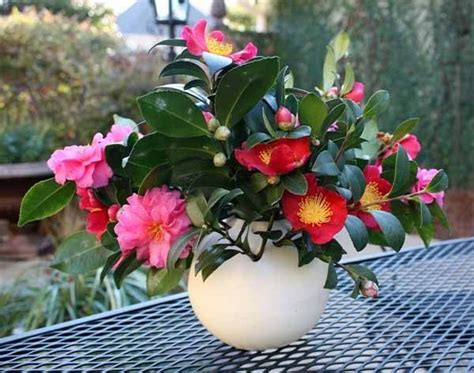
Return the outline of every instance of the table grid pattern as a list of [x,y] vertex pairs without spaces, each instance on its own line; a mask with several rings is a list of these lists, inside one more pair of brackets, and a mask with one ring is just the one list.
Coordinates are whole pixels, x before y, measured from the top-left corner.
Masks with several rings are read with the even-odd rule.
[[121,370],[145,370],[170,372],[183,371],[269,371],[273,372],[331,370],[358,371],[474,371],[474,238],[465,240],[448,241],[427,249],[417,249],[363,261],[378,275],[383,287],[378,299],[351,299],[349,294],[352,283],[342,275],[338,289],[332,292],[325,312],[319,323],[302,339],[286,347],[260,352],[241,351],[225,345],[207,333],[195,317],[185,294],[179,295],[28,333],[24,335],[0,339],[0,371],[15,370]]

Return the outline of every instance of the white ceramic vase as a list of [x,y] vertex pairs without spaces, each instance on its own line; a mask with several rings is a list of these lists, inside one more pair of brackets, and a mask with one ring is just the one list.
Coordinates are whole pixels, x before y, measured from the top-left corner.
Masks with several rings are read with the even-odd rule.
[[[195,314],[208,331],[225,343],[240,349],[251,350],[262,350],[284,346],[297,340],[311,330],[324,311],[329,292],[323,288],[327,273],[327,264],[317,259],[302,267],[298,267],[298,257],[296,249],[289,247],[276,247],[269,242],[266,247],[263,257],[257,262],[252,261],[248,256],[239,254],[224,263],[203,282],[200,272],[196,277],[194,271],[194,262],[191,268],[188,285],[189,297]],[[252,223],[249,241],[254,253],[260,248],[261,237],[251,232],[266,230],[267,222]],[[236,235],[243,222],[236,219],[230,235]],[[284,228],[285,222],[277,222],[273,228]]]

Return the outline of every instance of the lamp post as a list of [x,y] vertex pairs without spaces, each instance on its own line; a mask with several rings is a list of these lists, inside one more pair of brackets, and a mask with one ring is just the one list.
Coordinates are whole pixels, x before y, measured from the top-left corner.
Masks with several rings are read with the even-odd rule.
[[[175,27],[179,25],[186,25],[189,11],[189,0],[150,0],[154,10],[156,22],[159,25],[168,25],[169,38],[173,40],[176,36]],[[173,46],[171,46],[168,55],[169,61],[173,61],[177,57]]]

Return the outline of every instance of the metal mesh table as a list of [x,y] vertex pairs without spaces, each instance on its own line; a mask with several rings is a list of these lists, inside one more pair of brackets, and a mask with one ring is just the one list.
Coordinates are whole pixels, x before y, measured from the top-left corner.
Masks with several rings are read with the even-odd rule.
[[320,322],[302,339],[286,347],[262,352],[240,351],[223,344],[206,332],[195,317],[185,294],[165,298],[130,307],[0,340],[0,371],[13,370],[92,370],[213,371],[235,370],[273,371],[352,370],[371,371],[375,370],[398,371],[474,371],[474,238],[444,242],[429,249],[416,249],[396,254],[385,254],[362,261],[377,273],[384,286],[378,299],[350,299],[351,281],[341,280],[338,290],[332,292],[327,308]]

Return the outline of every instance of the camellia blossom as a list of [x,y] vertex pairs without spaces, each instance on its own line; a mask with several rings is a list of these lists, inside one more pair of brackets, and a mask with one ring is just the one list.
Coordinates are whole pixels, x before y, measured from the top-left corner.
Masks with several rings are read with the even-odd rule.
[[[354,82],[353,86],[350,92],[346,93],[343,97],[351,100],[358,104],[360,104],[364,98],[365,94],[365,87],[363,83],[359,82]],[[335,86],[328,89],[327,94],[330,97],[337,97],[339,94],[339,89]]]
[[[176,191],[170,191],[166,185],[147,190],[143,196],[134,194],[127,199],[128,203],[123,206],[117,217],[118,222],[115,227],[115,231],[122,253],[122,258],[126,257],[136,250],[136,258],[153,267],[160,268],[165,268],[169,251],[176,240],[190,230],[191,222],[185,211],[185,200],[181,198],[180,193]],[[181,254],[180,258],[187,258],[192,244],[188,244]]]
[[207,20],[201,19],[192,27],[186,26],[182,28],[181,36],[186,42],[186,47],[191,54],[198,56],[202,56],[203,52],[207,52],[213,54],[230,57],[235,63],[243,63],[255,57],[257,53],[257,49],[254,44],[248,43],[243,50],[232,54],[233,48],[231,43],[225,42],[225,37],[223,33],[219,31],[213,31],[206,35]]
[[378,285],[374,282],[369,280],[363,280],[360,285],[360,290],[361,294],[365,297],[371,298],[375,298],[378,297],[379,291]]
[[268,143],[261,143],[249,149],[243,144],[242,149],[235,149],[235,157],[238,162],[249,170],[257,170],[267,176],[276,176],[288,173],[305,164],[310,155],[310,137],[302,137],[297,139],[282,138],[274,140]]
[[[434,169],[426,169],[418,168],[417,173],[417,181],[410,192],[415,193],[424,190],[439,171],[440,170]],[[422,202],[426,204],[430,204],[436,201],[438,205],[442,207],[444,202],[445,191],[439,192],[429,192],[423,193],[419,196]]]
[[122,142],[132,132],[132,128],[118,125],[113,125],[110,132],[104,137],[101,133],[95,134],[91,145],[80,146],[76,145],[68,146],[63,149],[57,150],[53,153],[47,163],[49,168],[54,172],[56,182],[62,185],[69,180],[75,182],[77,188],[97,188],[106,186],[113,175],[112,170],[107,163],[105,157],[105,146],[113,143]]
[[86,231],[95,235],[99,241],[103,234],[105,233],[108,223],[115,220],[117,212],[120,207],[119,205],[113,205],[108,207],[100,202],[95,196],[92,189],[78,188],[76,192],[79,197],[79,208],[88,212],[87,217]]
[[379,166],[369,165],[365,167],[363,172],[366,183],[366,187],[363,195],[354,210],[350,212],[350,213],[359,217],[369,229],[379,230],[378,224],[370,213],[370,211],[390,211],[390,203],[386,202],[374,203],[384,199],[389,193],[392,187],[388,181],[381,177],[381,171]]
[[294,230],[303,230],[309,233],[312,241],[316,244],[324,244],[330,241],[344,226],[347,215],[347,208],[345,199],[334,191],[325,188],[318,185],[314,174],[309,173],[304,175],[308,184],[308,189],[306,195],[296,195],[289,192],[285,191],[282,198],[282,206],[283,212]]
[[394,154],[398,151],[398,147],[401,145],[407,154],[409,159],[412,160],[416,159],[421,150],[421,145],[418,140],[416,136],[411,134],[407,134],[401,139],[393,145],[386,150],[383,155],[383,158],[386,158],[393,154]]

